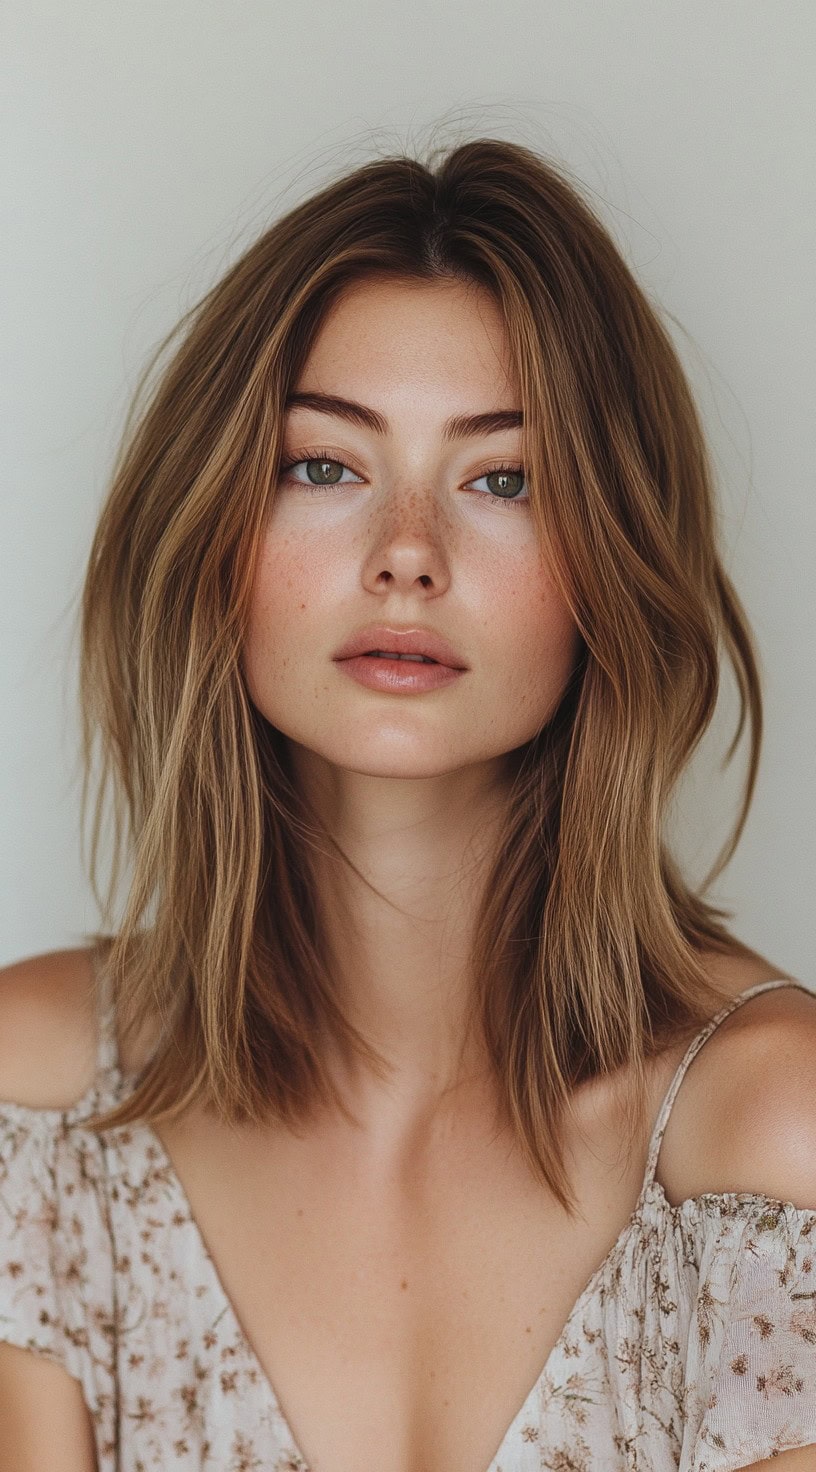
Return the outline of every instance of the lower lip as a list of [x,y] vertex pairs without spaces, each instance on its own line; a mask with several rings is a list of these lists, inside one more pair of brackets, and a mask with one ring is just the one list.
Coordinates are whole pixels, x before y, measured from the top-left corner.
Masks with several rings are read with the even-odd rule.
[[439,689],[452,683],[466,671],[437,663],[424,663],[363,655],[335,661],[350,677],[368,688],[396,693],[418,693]]

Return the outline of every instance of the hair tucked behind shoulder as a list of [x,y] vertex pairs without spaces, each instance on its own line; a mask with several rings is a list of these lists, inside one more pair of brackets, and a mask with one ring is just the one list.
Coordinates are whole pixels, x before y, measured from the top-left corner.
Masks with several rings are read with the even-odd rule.
[[[317,1102],[341,1105],[325,1068],[325,1040],[382,1063],[341,1011],[320,929],[312,856],[335,847],[293,782],[283,738],[250,703],[239,662],[255,563],[279,468],[285,399],[331,302],[351,282],[372,273],[422,281],[451,277],[488,287],[503,313],[521,390],[525,467],[535,528],[581,635],[580,657],[560,705],[537,736],[517,752],[503,830],[472,942],[473,1024],[483,1030],[510,1124],[532,1167],[565,1207],[572,1199],[563,1159],[563,1114],[578,1083],[625,1067],[634,1081],[632,1131],[644,1109],[645,1062],[723,1004],[700,961],[702,951],[744,952],[705,895],[739,842],[754,792],[762,725],[760,677],[750,628],[717,546],[712,474],[698,414],[669,334],[606,231],[564,171],[524,146],[488,138],[465,143],[425,163],[407,155],[377,159],[332,182],[272,224],[185,317],[158,352],[182,338],[140,408],[153,359],[136,396],[90,551],[81,609],[82,813],[87,818],[97,744],[99,751],[89,868],[103,923],[91,937],[112,973],[125,1037],[151,1012],[161,1019],[160,1042],[128,1100],[96,1121],[101,1126],[168,1117],[205,1098],[231,1121],[280,1119],[299,1128]],[[736,672],[741,709],[729,761],[747,722],[751,742],[743,798],[733,833],[702,887],[692,889],[667,847],[664,825],[669,799],[716,708],[721,647]],[[114,798],[115,845],[107,893],[99,894],[99,839],[108,791]],[[133,867],[121,924],[111,919],[123,855]]]

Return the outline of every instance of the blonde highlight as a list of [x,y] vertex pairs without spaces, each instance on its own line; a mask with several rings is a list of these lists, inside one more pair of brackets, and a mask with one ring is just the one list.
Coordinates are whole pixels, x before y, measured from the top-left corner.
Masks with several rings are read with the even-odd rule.
[[[634,1134],[644,1106],[646,1061],[709,1018],[726,998],[707,977],[700,952],[744,953],[706,894],[742,835],[757,777],[762,727],[760,676],[752,632],[717,548],[713,479],[699,417],[670,335],[597,217],[562,170],[521,145],[488,138],[463,143],[430,165],[406,156],[377,159],[328,185],[268,228],[178,326],[183,338],[138,416],[135,399],[91,547],[81,605],[80,693],[86,824],[97,740],[102,756],[92,813],[89,871],[102,918],[93,949],[111,973],[123,1036],[135,1035],[148,1014],[161,1019],[160,1043],[121,1105],[84,1123],[100,1129],[166,1118],[204,1100],[231,1122],[279,1120],[298,1130],[317,1106],[345,1108],[324,1062],[329,1041],[383,1073],[384,1062],[343,1013],[322,928],[312,856],[344,857],[293,780],[284,740],[251,705],[240,664],[252,579],[280,459],[284,400],[333,299],[349,284],[372,274],[422,281],[453,278],[488,288],[501,308],[520,384],[532,515],[582,639],[580,658],[555,713],[516,757],[502,830],[472,941],[472,1024],[484,1037],[507,1119],[531,1167],[567,1210],[574,1201],[563,1159],[563,1118],[579,1083],[625,1069],[634,1083],[628,1123]],[[668,849],[664,828],[669,799],[715,712],[722,646],[736,673],[741,713],[729,761],[747,724],[750,734],[748,769],[736,826],[703,884],[692,889]],[[115,846],[107,892],[99,893],[99,849],[106,793],[113,793]],[[134,868],[121,924],[113,923],[114,901],[125,853]]]

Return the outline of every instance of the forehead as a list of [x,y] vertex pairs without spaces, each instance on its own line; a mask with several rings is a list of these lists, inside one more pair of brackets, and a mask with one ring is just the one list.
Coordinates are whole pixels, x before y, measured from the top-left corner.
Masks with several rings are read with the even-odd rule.
[[516,376],[510,358],[508,336],[500,308],[490,292],[477,283],[452,280],[425,282],[371,276],[350,284],[331,305],[317,333],[298,379],[297,387],[350,388],[352,378],[357,389],[373,392],[384,386],[408,382],[432,386],[455,381],[469,398],[475,393],[486,399],[484,408],[506,396],[517,398]]

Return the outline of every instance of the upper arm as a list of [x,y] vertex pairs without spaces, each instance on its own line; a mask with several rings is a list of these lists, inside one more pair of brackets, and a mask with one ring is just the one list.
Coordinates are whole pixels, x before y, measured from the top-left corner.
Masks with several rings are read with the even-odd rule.
[[805,1210],[816,1210],[816,998],[797,991],[797,1006],[746,1030],[738,1039],[737,1056],[720,1093],[716,1132],[712,1131],[713,1171],[725,1184],[712,1188],[756,1191]]
[[714,1201],[689,1218],[714,1227],[710,1236],[700,1236],[700,1291],[706,1335],[703,1339],[692,1315],[694,1395],[703,1407],[701,1422],[692,1428],[685,1467],[728,1468],[745,1472],[816,1472],[816,1343],[813,1314],[816,1231],[816,998],[799,989],[783,988],[751,999],[722,1022],[692,1061],[668,1118],[674,1135],[662,1169],[670,1182],[669,1201],[745,1193],[743,1202],[728,1201],[720,1219]]
[[[68,1107],[82,1096],[92,1079],[95,1042],[95,1026],[89,953],[68,950],[31,957],[0,968],[0,1100],[39,1109]],[[91,1418],[78,1379],[45,1355],[0,1338],[0,1472],[95,1472],[96,1462]],[[0,1211],[0,1262],[15,1251],[14,1223],[8,1209]],[[0,1129],[8,1128],[0,1113]],[[0,1140],[0,1161],[4,1154]]]
[[50,952],[19,960],[0,968],[0,1098],[35,1108],[65,1108],[80,1099],[93,1078],[96,1037],[96,1025],[90,952],[83,949]]
[[737,1472],[816,1472],[816,1447],[809,1445],[784,1452],[772,1458],[764,1459],[737,1470]]
[[747,1002],[721,1024],[691,1064],[676,1097],[666,1129],[659,1174],[672,1204],[708,1192],[756,1192],[807,1210],[816,1210],[816,997],[798,989],[783,988]]
[[73,1472],[96,1472],[97,1465],[91,1420],[78,1382],[60,1366],[30,1351],[2,1342],[0,1349],[0,1467],[5,1472]]

